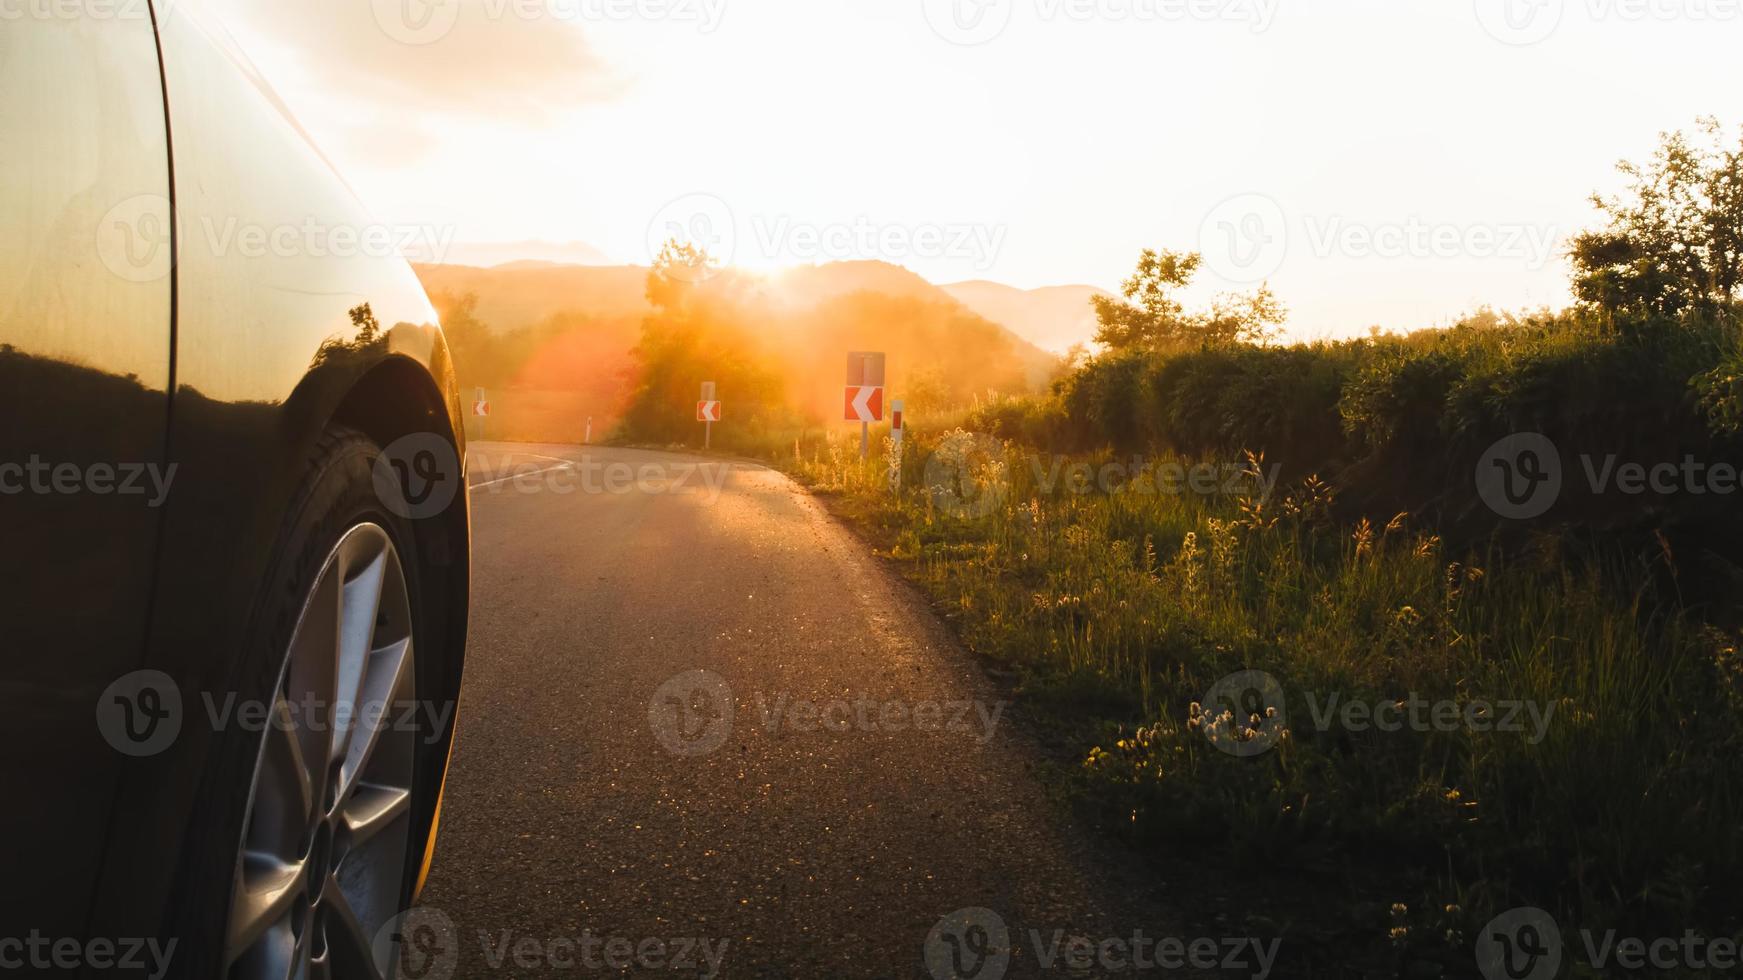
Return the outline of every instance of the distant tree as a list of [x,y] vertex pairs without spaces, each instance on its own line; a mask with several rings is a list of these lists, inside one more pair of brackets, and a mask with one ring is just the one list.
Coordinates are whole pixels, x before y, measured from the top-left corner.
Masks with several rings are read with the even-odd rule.
[[497,382],[500,374],[498,345],[489,326],[479,319],[476,313],[478,296],[469,292],[462,295],[440,293],[431,298],[438,314],[460,382],[465,388]]
[[951,387],[943,371],[935,365],[917,369],[909,375],[905,388],[905,408],[910,417],[919,417],[941,412],[951,407],[952,395]]
[[693,415],[702,382],[715,382],[733,423],[715,434],[717,445],[727,446],[764,428],[786,403],[785,380],[774,357],[760,339],[756,319],[736,302],[727,276],[715,281],[716,263],[705,250],[671,240],[664,245],[646,278],[646,294],[652,309],[643,319],[640,338],[632,353],[636,363],[629,401],[620,424],[620,434],[634,441],[681,442],[701,435]]
[[664,244],[651,269],[647,281],[646,296],[652,306],[668,312],[677,312],[690,294],[695,285],[711,277],[717,269],[717,263],[706,251],[692,244],[672,239]]
[[[674,443],[701,437],[693,415],[700,382],[716,382],[727,420],[713,434],[716,446],[750,448],[777,434],[838,424],[842,414],[843,371],[848,351],[879,350],[888,354],[886,402],[902,398],[911,419],[936,419],[971,405],[978,392],[1031,390],[1039,386],[1056,361],[902,269],[874,264],[831,264],[772,279],[718,266],[704,250],[669,241],[645,275],[647,305],[625,383],[630,393],[618,434],[635,442]],[[775,443],[790,446],[790,436]]]
[[1576,236],[1571,245],[1575,294],[1582,303],[1607,315],[1613,324],[1617,317],[1673,316],[1686,312],[1712,314],[1736,302],[1743,279],[1743,144],[1726,144],[1724,130],[1715,118],[1703,118],[1698,123],[1708,145],[1698,145],[1680,132],[1661,134],[1660,146],[1645,165],[1622,161],[1617,168],[1631,180],[1627,192],[1617,197],[1592,196],[1594,205],[1608,218],[1608,227]]
[[1518,329],[1528,322],[1512,311],[1496,310],[1492,305],[1482,304],[1473,312],[1466,315],[1457,322],[1457,326],[1480,330]]
[[1189,285],[1201,262],[1197,253],[1156,252],[1146,248],[1141,255],[1134,274],[1122,284],[1123,300],[1097,295],[1092,300],[1099,325],[1096,341],[1115,351],[1159,347],[1175,343],[1187,328],[1185,309],[1173,294]]
[[1144,249],[1133,275],[1122,284],[1123,300],[1098,295],[1092,299],[1099,326],[1095,340],[1112,351],[1169,350],[1209,344],[1253,343],[1265,344],[1275,337],[1288,312],[1266,285],[1252,295],[1224,294],[1216,298],[1208,311],[1188,311],[1176,294],[1190,285],[1202,262],[1200,254]]
[[1278,337],[1282,323],[1287,319],[1287,309],[1267,285],[1261,285],[1255,293],[1248,295],[1230,293],[1221,295],[1214,300],[1211,309],[1197,318],[1195,329],[1203,341],[1216,344],[1249,343],[1263,346]]

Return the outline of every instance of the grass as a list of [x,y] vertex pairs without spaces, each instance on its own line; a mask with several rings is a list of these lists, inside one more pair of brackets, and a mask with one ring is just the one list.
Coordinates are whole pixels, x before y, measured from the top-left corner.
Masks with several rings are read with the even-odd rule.
[[[785,467],[826,497],[933,598],[972,649],[1015,673],[1032,717],[1043,719],[1074,762],[1056,773],[1058,787],[1104,827],[1159,857],[1187,850],[1210,855],[1237,892],[1253,894],[1254,919],[1276,920],[1259,896],[1279,881],[1341,923],[1330,934],[1386,964],[1456,964],[1469,973],[1471,941],[1493,914],[1524,904],[1550,909],[1570,938],[1580,927],[1630,936],[1736,935],[1739,904],[1731,888],[1740,864],[1743,663],[1735,638],[1685,609],[1652,562],[1605,546],[1546,537],[1503,552],[1490,544],[1455,552],[1405,513],[1385,524],[1337,521],[1334,489],[1310,476],[1260,496],[1256,479],[1241,479],[1235,493],[1156,492],[1154,468],[1175,458],[1116,466],[1102,486],[1047,479],[1060,460],[959,431],[909,435],[902,491],[890,491],[886,460],[859,461],[856,437],[798,443],[780,453]],[[1339,704],[1486,703],[1500,732],[1457,721],[1385,731],[1322,714],[1333,695]],[[1282,691],[1270,714],[1257,697],[1206,703],[1218,680],[1247,669],[1271,674]],[[1099,469],[1119,462],[1104,454],[1070,458]],[[1265,461],[1248,455],[1234,470],[1266,472]]]

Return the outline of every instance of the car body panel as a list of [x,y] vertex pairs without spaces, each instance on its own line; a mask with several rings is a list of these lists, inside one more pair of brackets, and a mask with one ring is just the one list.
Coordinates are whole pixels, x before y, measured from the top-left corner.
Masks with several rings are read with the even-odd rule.
[[[0,818],[0,935],[80,936],[99,870],[116,777],[128,762],[101,734],[94,710],[108,685],[138,666],[147,628],[163,502],[148,480],[130,489],[128,474],[165,473],[165,435],[172,367],[168,152],[156,46],[150,19],[62,17],[13,18],[0,25],[0,342],[0,535],[7,553],[6,588],[0,591],[0,633],[5,643],[0,682],[0,765],[8,801]],[[10,479],[33,461],[53,466],[36,488]],[[62,466],[80,480],[55,481]]]
[[[4,723],[24,722],[78,739],[74,769],[55,751],[53,770],[18,769],[57,784],[63,795],[47,792],[42,824],[64,821],[63,846],[88,850],[73,859],[61,848],[17,858],[19,896],[57,909],[42,931],[56,936],[161,936],[168,925],[214,739],[214,719],[233,678],[274,551],[320,435],[336,420],[363,429],[385,446],[397,435],[434,432],[452,447],[460,492],[450,507],[416,521],[421,548],[441,568],[434,601],[453,606],[442,618],[447,650],[463,650],[469,525],[461,402],[447,346],[428,298],[391,241],[368,238],[378,226],[220,31],[183,4],[157,4],[155,45],[150,22],[132,22],[135,99],[157,107],[158,140],[139,139],[125,151],[157,166],[158,180],[129,196],[153,198],[120,215],[138,231],[136,211],[174,203],[174,259],[133,272],[123,251],[121,283],[147,282],[154,315],[130,317],[121,309],[91,334],[119,347],[117,323],[127,324],[129,345],[114,352],[36,340],[53,364],[105,369],[134,387],[85,405],[46,405],[31,414],[31,445],[5,446],[4,459],[35,446],[77,446],[80,425],[128,436],[127,450],[173,465],[173,483],[161,504],[121,531],[100,522],[76,542],[104,561],[126,559],[128,578],[92,576],[94,604],[70,643],[24,631],[31,647],[10,653]],[[99,692],[118,677],[141,669],[167,674],[182,697],[181,730],[167,748],[139,758],[124,756],[105,743],[92,719]],[[75,232],[90,237],[116,192],[75,212]],[[454,663],[435,694],[456,698],[460,664]],[[17,617],[58,615],[64,593]],[[83,451],[101,460],[121,450],[97,439]],[[48,335],[67,336],[47,310]],[[419,820],[434,824],[433,795]],[[162,138],[166,90],[169,140]],[[428,851],[420,825],[417,855]]]

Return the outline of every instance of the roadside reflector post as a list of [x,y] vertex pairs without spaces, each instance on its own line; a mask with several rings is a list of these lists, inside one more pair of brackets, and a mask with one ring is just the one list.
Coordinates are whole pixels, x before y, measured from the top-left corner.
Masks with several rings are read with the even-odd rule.
[[491,410],[491,407],[486,397],[485,389],[478,387],[475,393],[475,401],[473,409],[474,415],[479,418],[479,441],[486,441],[486,422]]
[[891,436],[892,444],[890,458],[890,470],[889,479],[892,494],[901,490],[904,431],[904,401],[895,399],[891,404],[892,409],[891,422]]

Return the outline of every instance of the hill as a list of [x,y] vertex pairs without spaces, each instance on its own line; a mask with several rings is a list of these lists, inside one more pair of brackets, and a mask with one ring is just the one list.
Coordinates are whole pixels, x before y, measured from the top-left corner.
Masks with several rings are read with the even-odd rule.
[[[796,268],[766,277],[728,268],[699,286],[698,295],[740,311],[751,337],[775,350],[796,406],[810,413],[839,413],[840,360],[848,349],[879,349],[890,353],[892,393],[899,387],[939,409],[968,404],[992,390],[1013,395],[1042,388],[1059,369],[1059,358],[975,311],[915,273],[885,262],[859,261]],[[642,338],[643,320],[654,311],[646,299],[646,267],[557,265],[531,259],[488,268],[423,264],[414,267],[444,318],[464,387],[486,387],[498,415],[489,425],[493,438],[572,439],[578,418],[593,417],[597,434],[614,425],[637,385],[640,366],[632,353]]]
[[555,265],[603,266],[613,264],[603,252],[591,245],[581,242],[566,242],[562,243],[528,241],[495,243],[451,243],[437,255],[432,255],[430,250],[408,256],[416,263],[457,265],[490,268],[512,263],[533,262]]
[[1096,332],[1096,322],[1090,303],[1092,297],[1113,295],[1104,290],[1088,285],[1068,285],[1025,290],[990,281],[969,281],[939,286],[941,290],[984,318],[999,323],[1033,345],[1056,354],[1064,354],[1074,344],[1091,342]]
[[478,296],[476,316],[495,330],[511,330],[539,324],[560,313],[583,313],[600,318],[641,317],[648,309],[645,297],[646,268],[634,266],[595,266],[563,265],[529,261],[489,268],[455,265],[417,265],[413,266],[432,298],[443,293],[455,296],[470,294]]

